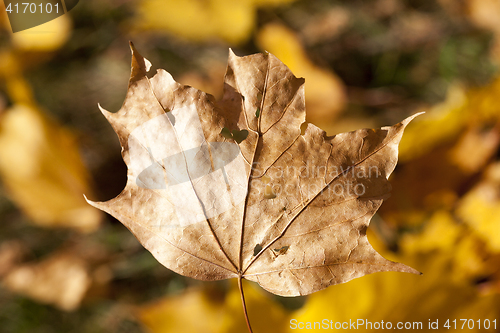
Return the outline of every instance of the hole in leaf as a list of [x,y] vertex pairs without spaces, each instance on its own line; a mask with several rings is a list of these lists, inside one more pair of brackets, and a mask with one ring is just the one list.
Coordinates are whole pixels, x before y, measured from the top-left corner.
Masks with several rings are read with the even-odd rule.
[[274,192],[272,186],[269,184],[272,178],[267,175],[263,175],[261,179],[264,184],[266,184],[264,191],[264,198],[267,199],[272,199],[276,198],[276,194]]
[[284,246],[278,249],[273,249],[273,250],[276,255],[276,256],[283,255],[286,253],[289,248],[289,246]]
[[260,108],[257,108],[255,115],[255,116],[257,119],[260,115]]
[[255,248],[254,246],[254,251],[253,256],[255,256],[262,250],[262,246],[260,244],[256,244]]
[[240,143],[247,138],[249,132],[246,130],[236,131],[238,130],[233,130],[232,133],[233,138],[238,144]]
[[248,133],[250,133],[246,130],[245,130],[237,131],[239,130],[234,130],[231,132],[228,128],[224,127],[221,131],[221,135],[228,139],[232,139],[238,143],[239,144],[240,143],[248,137]]
[[225,127],[221,130],[221,135],[228,139],[232,139],[232,135],[229,129]]
[[275,194],[271,185],[266,185],[264,192],[264,198],[267,199],[272,199],[276,198],[276,194]]
[[304,135],[307,128],[308,124],[309,123],[305,122],[303,123],[302,123],[300,127],[301,131],[301,135]]
[[248,131],[246,130],[236,131],[238,130],[233,130],[233,137],[234,141],[238,142],[239,143],[247,138],[248,134]]

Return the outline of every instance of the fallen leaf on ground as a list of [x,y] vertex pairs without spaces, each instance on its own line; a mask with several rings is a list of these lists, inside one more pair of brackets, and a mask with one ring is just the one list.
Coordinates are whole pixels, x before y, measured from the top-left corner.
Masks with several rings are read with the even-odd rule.
[[[243,332],[246,328],[245,322],[241,314],[241,302],[238,287],[235,282],[225,296],[220,290],[215,290],[208,288],[196,288],[188,290],[179,295],[169,296],[149,304],[140,307],[138,313],[139,320],[153,333],[181,332],[194,332],[220,333]],[[279,333],[285,331],[287,314],[279,304],[249,283],[244,283],[245,289],[245,297],[249,311],[263,320],[254,321],[253,325],[256,332],[267,333]]]
[[[453,328],[453,319],[460,323],[460,318],[473,318],[476,324],[471,332],[491,331],[493,323],[500,308],[500,296],[492,292],[484,293],[474,285],[455,280],[456,271],[449,268],[463,259],[460,254],[456,254],[447,247],[440,246],[431,252],[423,251],[410,254],[399,255],[398,259],[408,261],[425,272],[423,277],[397,273],[376,274],[315,293],[309,297],[305,306],[290,315],[290,322],[305,327],[309,322],[312,328],[315,323],[327,319],[332,328],[347,323],[344,327],[351,328],[350,322],[359,323],[356,331],[371,332],[390,331],[388,325],[392,326],[392,330],[396,330],[398,323],[402,323],[410,331],[429,331],[429,322],[439,321],[439,329],[431,330],[438,332],[450,332],[443,325],[449,320]],[[433,234],[422,234],[426,239],[420,239],[419,243],[431,243],[437,241],[426,237],[440,237]],[[489,323],[490,330],[478,329],[478,319],[482,326]],[[299,331],[293,325],[289,325],[289,332]],[[326,329],[319,329],[309,329],[308,332],[322,332]],[[383,321],[385,330],[380,328]]]
[[466,174],[471,174],[483,170],[492,157],[494,157],[498,149],[500,141],[500,126],[489,128],[491,125],[484,124],[481,126],[477,126],[468,128],[456,144],[450,151],[450,160],[456,165]]
[[303,136],[299,127],[305,120],[303,80],[295,77],[290,70],[270,53],[239,57],[230,52],[223,99],[217,103],[212,96],[175,82],[169,73],[161,69],[150,79],[147,74],[151,64],[132,47],[132,70],[125,102],[117,114],[100,109],[116,131],[123,149],[122,154],[128,169],[128,182],[121,194],[106,202],[88,202],[119,219],[163,265],[180,274],[201,280],[246,279],[257,282],[266,290],[282,296],[305,295],[371,273],[383,271],[418,272],[408,266],[386,260],[371,247],[366,236],[366,229],[371,218],[392,189],[387,179],[397,163],[397,148],[405,127],[415,116],[393,126],[379,129],[365,129],[329,137],[321,130],[310,123]]
[[183,292],[182,294],[168,297],[143,306],[138,309],[138,316],[141,322],[152,332],[156,333],[179,332],[193,333],[200,332],[220,332],[227,314],[224,301],[219,299],[206,290],[200,289],[193,289]]
[[485,240],[489,247],[490,251],[497,253],[500,252],[500,184],[500,161],[491,165],[486,169],[484,178],[481,182],[465,195],[459,203],[457,209],[457,214],[461,219],[481,236]]
[[37,52],[48,52],[56,50],[60,47],[67,41],[71,34],[72,26],[71,15],[62,15],[50,21],[28,29],[14,33],[11,36],[13,46],[17,49],[22,51]]
[[[496,97],[500,91],[500,78],[496,78],[487,85],[466,90],[457,86],[452,86],[445,101],[430,108],[424,117],[419,117],[405,133],[400,145],[400,159],[402,163],[391,179],[393,190],[399,194],[391,198],[380,210],[381,216],[392,225],[415,225],[411,221],[416,214],[425,215],[438,209],[453,210],[461,196],[480,179],[480,175],[496,156],[500,143],[500,109],[496,101]],[[477,219],[481,214],[475,214]]]
[[[404,162],[418,158],[446,144],[453,143],[465,132],[474,127],[477,129],[494,127],[494,124],[500,122],[500,108],[498,108],[497,97],[500,92],[500,77],[496,77],[487,85],[467,90],[458,85],[452,85],[449,89],[445,101],[426,109],[426,115],[416,120],[405,133],[400,145],[400,161]],[[478,155],[478,160],[467,162],[474,164],[483,164],[486,153]],[[496,141],[490,135],[486,146],[479,149],[486,152],[492,145],[490,141]],[[474,138],[465,138],[466,141]]]
[[465,90],[458,86],[452,86],[448,91],[446,100],[434,106],[430,110],[426,110],[426,115],[416,121],[412,127],[406,132],[404,137],[401,141],[400,148],[400,159],[402,162],[419,157],[427,153],[436,147],[456,138],[459,134],[467,122],[467,115],[464,107],[467,102],[467,98]]
[[82,194],[90,191],[88,172],[82,162],[75,139],[69,131],[45,116],[36,107],[22,104],[17,104],[4,112],[0,126],[0,177],[8,195],[30,218],[32,222],[45,227],[68,227],[86,232],[93,231],[99,226],[102,216],[99,211],[88,206],[83,199]]
[[85,262],[78,257],[64,251],[59,251],[42,261],[31,264],[25,264],[14,267],[9,273],[4,276],[2,283],[7,289],[23,294],[43,303],[54,305],[61,309],[68,311],[75,310],[79,305],[85,295],[91,284],[92,278]]
[[22,242],[14,240],[10,240],[0,243],[0,278],[7,273],[15,266],[16,266],[26,253],[27,252],[25,246]]
[[[142,30],[152,30],[167,31],[181,37],[197,41],[209,40],[217,37],[231,43],[241,43],[249,38],[256,23],[256,10],[260,7],[274,6],[295,1],[296,0],[275,0],[271,1],[255,0],[243,0],[239,1],[225,0],[210,0],[201,2],[196,0],[173,1],[155,0],[143,0],[139,2],[137,11],[138,15],[135,26]],[[163,15],[157,15],[160,11]]]
[[340,35],[346,28],[350,22],[352,14],[346,9],[340,6],[335,6],[319,16],[319,18],[312,20],[304,28],[302,33],[306,42],[311,45],[322,42],[328,42]]

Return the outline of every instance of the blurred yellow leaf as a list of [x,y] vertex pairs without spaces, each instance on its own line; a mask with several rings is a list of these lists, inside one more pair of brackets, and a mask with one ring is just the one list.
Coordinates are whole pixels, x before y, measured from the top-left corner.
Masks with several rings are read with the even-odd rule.
[[23,294],[43,303],[52,304],[61,309],[68,311],[75,310],[79,305],[91,284],[91,277],[84,261],[73,255],[61,251],[51,255],[49,258],[37,263],[21,265],[14,268],[4,277],[2,284],[7,288],[13,291]]
[[464,225],[459,223],[452,213],[447,210],[439,210],[434,212],[425,224],[423,229],[420,233],[414,234],[406,234],[400,240],[401,247],[406,255],[417,255],[422,254],[437,253],[444,258],[449,258],[448,269],[453,281],[461,282],[465,281],[472,282],[476,279],[491,273],[487,270],[481,247],[481,243],[476,234]]
[[258,7],[288,3],[296,0],[242,0],[238,1],[228,0],[209,0],[205,1],[193,0],[176,1],[172,0],[142,0],[137,10],[138,14],[135,24],[138,29],[153,30],[165,30],[178,36],[197,41],[201,41],[217,37],[231,43],[240,43],[247,40],[254,28],[256,11]]
[[[280,333],[286,331],[282,328],[286,325],[287,315],[284,309],[273,299],[274,295],[264,291],[256,286],[257,284],[248,282],[243,280],[243,285],[245,292],[245,298],[249,314],[254,332],[271,333]],[[230,281],[231,287],[230,291],[226,297],[226,305],[229,317],[227,319],[224,326],[224,332],[232,333],[233,332],[244,332],[246,328],[245,320],[241,313],[241,300],[236,281]]]
[[488,128],[484,125],[479,125],[481,126],[469,127],[461,137],[453,148],[449,152],[451,161],[461,169],[465,174],[471,174],[480,171],[495,154],[499,146],[500,140],[500,128]]
[[[274,54],[285,64],[299,77],[305,78],[306,82],[306,104],[308,121],[315,122],[323,122],[326,120],[332,120],[344,107],[346,99],[345,92],[345,88],[342,82],[335,73],[329,70],[318,67],[308,58],[304,49],[297,35],[283,25],[275,24],[268,24],[259,31],[257,37],[257,44],[261,49]],[[322,126],[328,132],[329,129]]]
[[385,220],[401,225],[417,212],[431,212],[437,209],[445,208],[452,209],[461,195],[477,181],[477,176],[495,156],[500,146],[500,108],[496,100],[500,92],[500,76],[485,86],[466,90],[457,86],[450,88],[446,101],[433,107],[422,117],[416,120],[416,126],[410,128],[407,135],[401,140],[400,158],[405,162],[392,179],[393,191],[398,193],[398,196],[387,201],[380,211]]
[[491,165],[485,172],[485,179],[479,184],[465,195],[458,205],[457,212],[459,217],[485,240],[488,245],[490,250],[497,253],[500,252],[500,161]]
[[[400,161],[406,161],[419,157],[429,152],[433,149],[445,143],[454,142],[467,127],[480,127],[491,122],[495,122],[500,121],[500,108],[497,97],[500,93],[500,77],[497,77],[486,86],[467,90],[457,85],[451,86],[449,90],[445,101],[426,110],[426,114],[418,119],[415,123],[406,133],[400,144]],[[477,156],[482,159],[483,155]]]
[[[500,257],[497,258],[486,251],[484,244],[475,232],[467,228],[463,228],[465,229],[463,237],[460,240],[455,246],[449,248],[449,252],[454,253],[453,260],[453,281],[465,281],[473,285],[475,285],[478,280],[482,280],[498,271],[500,267],[499,262]],[[493,261],[497,264],[492,265]]]
[[469,12],[470,17],[475,24],[484,28],[490,29],[494,31],[500,31],[500,23],[498,20],[498,16],[500,13],[500,3],[495,0],[469,0],[467,1]]
[[69,15],[63,15],[48,22],[28,29],[11,34],[12,44],[14,48],[24,51],[52,51],[57,49],[63,45],[69,38],[71,31],[72,23]]
[[[420,330],[429,331],[429,321],[439,320],[440,326],[437,332],[449,332],[443,325],[448,320],[466,318],[495,320],[500,309],[500,295],[489,292],[485,293],[472,284],[467,284],[462,280],[453,279],[454,272],[449,266],[462,259],[453,252],[452,242],[461,227],[450,225],[452,219],[444,212],[433,220],[440,226],[433,226],[419,235],[418,244],[424,244],[422,252],[411,244],[411,253],[405,253],[397,259],[404,260],[425,273],[422,277],[406,274],[396,274],[392,273],[374,274],[318,292],[310,296],[305,306],[290,316],[290,332],[294,331],[295,325],[318,322],[328,325],[347,323],[355,322],[359,319],[364,321],[357,329],[364,331],[380,331],[374,323],[390,322],[394,330],[398,322],[409,323],[414,331]],[[442,243],[439,239],[439,231],[448,227],[455,229]],[[475,328],[469,332],[481,332],[475,324]],[[434,249],[430,252],[426,253],[430,248]],[[416,325],[422,325],[418,330]]]
[[471,89],[467,92],[467,100],[468,100],[466,112],[469,118],[477,122],[487,122],[500,120],[500,107],[498,103],[498,94],[500,94],[500,75],[491,81],[487,86]]
[[30,104],[35,102],[31,88],[22,75],[20,75],[21,71],[19,60],[17,55],[11,50],[0,50],[0,78],[5,80],[6,89],[11,99],[14,103],[23,103]]
[[49,227],[69,227],[84,231],[91,231],[97,228],[101,219],[101,212],[87,205],[82,194],[90,192],[87,172],[83,164],[73,135],[46,117],[37,109],[33,106],[18,104],[5,111],[0,122],[0,177],[12,200],[38,225]]
[[183,332],[187,333],[194,332],[221,332],[224,320],[227,315],[224,302],[213,297],[204,290],[191,289],[180,295],[165,298],[154,303],[141,307],[139,311],[139,318],[149,329],[152,333]]
[[496,0],[467,0],[465,3],[467,7],[467,15],[471,22],[484,29],[490,30],[494,34],[493,45],[491,52],[492,58],[500,62],[500,22],[498,18],[500,14],[500,2]]
[[[244,332],[247,328],[241,309],[241,300],[237,285],[234,281],[231,281],[231,288],[227,295],[223,296],[221,291],[206,289],[192,289],[176,296],[167,297],[154,303],[141,307],[138,312],[140,320],[154,333],[180,332],[191,333],[206,332],[221,333]],[[264,333],[282,333],[286,324],[286,313],[278,304],[249,282],[243,281],[245,290],[245,297],[249,313],[252,318],[260,318],[260,320],[252,320],[252,326],[255,332]]]
[[432,149],[446,141],[454,138],[460,131],[466,122],[464,107],[466,101],[466,94],[463,88],[455,85],[450,87],[445,101],[430,108],[423,117],[417,121],[415,125],[402,140],[399,149],[399,157],[402,162],[419,157],[427,153]]
[[401,243],[406,253],[416,253],[421,252],[423,253],[441,249],[451,249],[456,243],[458,238],[461,234],[461,230],[457,225],[454,219],[448,211],[441,210],[434,213],[429,219],[424,230],[419,234],[407,234],[401,239]]

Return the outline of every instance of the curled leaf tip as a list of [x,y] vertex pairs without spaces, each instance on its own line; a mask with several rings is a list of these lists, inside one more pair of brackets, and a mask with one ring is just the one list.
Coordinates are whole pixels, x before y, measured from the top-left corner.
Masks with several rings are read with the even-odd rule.
[[95,207],[95,202],[92,201],[87,198],[85,194],[83,194],[83,196],[86,202],[91,205]]
[[132,42],[130,40],[129,45],[132,53],[131,74],[129,82],[129,85],[134,82],[137,81],[146,76],[146,74],[150,69],[152,65],[150,62],[139,53]]

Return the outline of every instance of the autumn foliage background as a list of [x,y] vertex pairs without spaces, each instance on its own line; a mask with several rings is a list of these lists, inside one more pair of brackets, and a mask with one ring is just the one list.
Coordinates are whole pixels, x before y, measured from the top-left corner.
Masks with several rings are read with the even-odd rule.
[[282,298],[268,294],[254,284],[246,284],[249,313],[255,332],[288,332],[290,318],[305,321],[364,319],[372,321],[419,321],[455,319],[497,319],[500,312],[500,92],[500,2],[493,0],[375,0],[371,1],[211,0],[162,1],[158,0],[81,1],[68,15],[23,32],[12,35],[4,8],[0,8],[0,324],[4,332],[236,332],[245,330],[238,291],[233,282],[201,282],[179,276],[160,265],[119,222],[87,205],[82,193],[95,200],[109,200],[125,187],[126,170],[115,133],[96,107],[98,102],[107,110],[118,110],[125,96],[130,67],[129,39],[157,67],[165,68],[178,81],[220,97],[229,46],[240,56],[268,50],[285,63],[297,76],[306,78],[307,119],[331,135],[360,128],[394,124],[419,111],[427,111],[408,126],[400,146],[400,162],[391,178],[393,193],[372,219],[368,239],[383,256],[423,271],[423,277],[400,273],[377,273],[303,297]]

